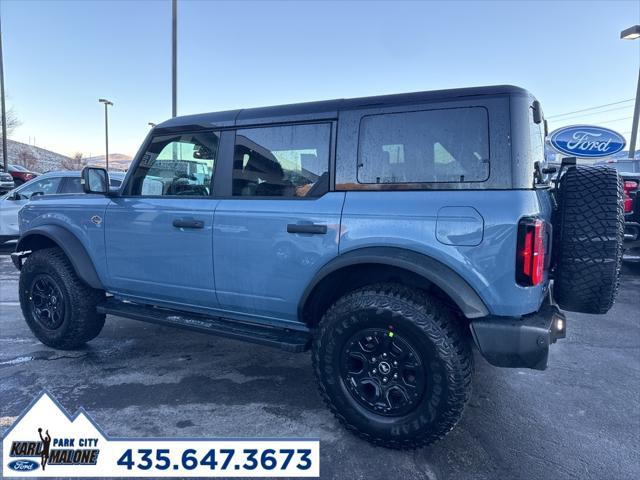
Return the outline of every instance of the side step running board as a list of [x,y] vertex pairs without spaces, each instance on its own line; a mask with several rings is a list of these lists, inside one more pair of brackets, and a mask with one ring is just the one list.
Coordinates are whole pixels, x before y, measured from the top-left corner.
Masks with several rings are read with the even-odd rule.
[[308,350],[311,338],[310,332],[268,326],[209,316],[174,310],[120,301],[113,298],[109,298],[97,307],[98,312],[146,322],[192,330],[200,332],[244,341],[278,348],[290,352],[302,352]]

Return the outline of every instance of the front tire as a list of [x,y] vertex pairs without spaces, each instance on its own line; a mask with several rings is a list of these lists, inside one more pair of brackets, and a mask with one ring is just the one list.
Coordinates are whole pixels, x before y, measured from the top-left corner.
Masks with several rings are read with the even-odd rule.
[[379,284],[366,287],[348,294],[337,301],[324,315],[313,343],[313,364],[323,398],[333,413],[344,426],[369,442],[389,448],[406,449],[428,445],[441,438],[455,426],[471,393],[472,357],[469,346],[452,314],[438,302],[420,291],[393,284]]
[[48,248],[33,252],[26,260],[21,270],[19,282],[21,309],[28,325],[36,337],[47,346],[63,350],[76,348],[96,337],[102,329],[105,321],[105,315],[97,313],[96,308],[97,304],[104,299],[104,292],[89,287],[79,279],[65,254],[58,248]]

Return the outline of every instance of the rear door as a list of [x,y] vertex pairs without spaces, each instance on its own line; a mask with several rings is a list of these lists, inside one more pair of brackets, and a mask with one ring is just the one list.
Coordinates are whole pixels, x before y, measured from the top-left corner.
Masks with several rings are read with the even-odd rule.
[[157,136],[152,139],[130,178],[121,196],[114,197],[107,208],[105,222],[105,243],[110,288],[113,292],[143,300],[147,299],[156,304],[207,309],[217,307],[214,284],[212,243],[213,213],[218,202],[212,196],[212,186],[219,144],[219,133],[210,131]]
[[236,130],[233,163],[225,170],[229,188],[228,195],[220,201],[215,213],[213,242],[216,287],[221,309],[238,313],[293,321],[297,320],[297,302],[318,269],[338,254],[340,218],[345,193],[330,191],[330,165],[332,161],[334,125],[330,122],[244,128]]

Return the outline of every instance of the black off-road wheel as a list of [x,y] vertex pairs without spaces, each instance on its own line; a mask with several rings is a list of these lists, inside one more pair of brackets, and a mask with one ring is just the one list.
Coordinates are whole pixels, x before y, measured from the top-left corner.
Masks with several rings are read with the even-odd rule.
[[96,337],[102,329],[105,321],[105,315],[97,313],[96,305],[104,299],[104,292],[89,287],[79,279],[65,254],[57,247],[34,251],[26,260],[21,270],[19,282],[21,309],[28,325],[36,337],[45,345],[58,349],[74,349]]
[[614,304],[618,291],[623,249],[624,223],[623,190],[622,181],[614,169],[601,166],[580,166],[571,168],[561,177],[558,200],[559,207],[554,226],[554,241],[555,261],[553,295],[558,305],[565,310],[593,314],[605,314]]
[[368,441],[387,448],[410,449],[428,445],[441,438],[455,426],[471,393],[472,357],[469,346],[453,314],[438,302],[420,291],[393,284],[376,284],[350,293],[338,300],[323,316],[313,343],[313,364],[323,398],[333,413],[346,428]]

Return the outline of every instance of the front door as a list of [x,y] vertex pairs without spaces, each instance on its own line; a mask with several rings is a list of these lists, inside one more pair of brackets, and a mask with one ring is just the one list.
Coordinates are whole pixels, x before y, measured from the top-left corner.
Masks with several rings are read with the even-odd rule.
[[121,196],[114,197],[108,207],[104,221],[106,252],[110,291],[142,301],[149,300],[156,304],[203,309],[215,308],[217,304],[213,271],[212,235],[214,210],[218,201],[212,198],[211,188],[218,150],[219,134],[211,131],[155,136],[129,178]]
[[338,254],[341,209],[345,193],[329,191],[329,163],[331,148],[331,122],[241,129],[236,132],[233,163],[231,196],[221,200],[215,212],[214,225],[214,254],[216,289],[221,309],[250,316],[275,318],[281,320],[296,321],[298,300],[316,272],[326,263]]

